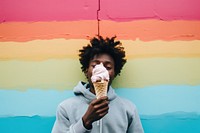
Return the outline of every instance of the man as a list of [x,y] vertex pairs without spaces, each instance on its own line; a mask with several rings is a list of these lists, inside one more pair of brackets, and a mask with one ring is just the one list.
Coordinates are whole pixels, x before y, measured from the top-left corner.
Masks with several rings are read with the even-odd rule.
[[[57,111],[56,120],[53,128],[52,133],[144,133],[139,116],[136,109],[135,105],[128,100],[122,98],[116,95],[116,94],[111,86],[113,80],[116,76],[120,74],[122,68],[126,62],[124,49],[121,45],[121,41],[115,41],[115,37],[105,39],[101,37],[91,39],[90,44],[84,47],[79,52],[80,62],[82,66],[81,69],[85,74],[88,80],[88,83],[80,82],[78,84],[74,89],[75,97],[70,98],[62,102],[58,107]],[[107,95],[100,98],[96,99],[95,95],[95,91],[93,85],[91,81],[92,71],[95,65],[102,63],[107,70],[109,74],[109,82]]]

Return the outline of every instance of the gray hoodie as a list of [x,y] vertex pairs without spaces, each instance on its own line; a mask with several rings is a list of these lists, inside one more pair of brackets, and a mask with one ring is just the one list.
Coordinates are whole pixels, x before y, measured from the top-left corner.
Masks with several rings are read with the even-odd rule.
[[57,109],[56,120],[54,124],[54,126],[52,130],[52,133],[142,133],[144,132],[141,123],[140,119],[135,106],[133,103],[126,99],[120,98],[122,97],[117,96],[112,87],[109,87],[108,95],[109,103],[109,112],[100,120],[93,123],[92,126],[93,126],[91,130],[87,130],[83,125],[82,121],[82,117],[85,113],[88,107],[90,102],[94,99],[95,99],[95,95],[88,90],[90,89],[86,89],[85,84],[86,83],[81,82],[79,82],[77,86],[74,89],[74,91],[75,97],[70,98],[60,103]]

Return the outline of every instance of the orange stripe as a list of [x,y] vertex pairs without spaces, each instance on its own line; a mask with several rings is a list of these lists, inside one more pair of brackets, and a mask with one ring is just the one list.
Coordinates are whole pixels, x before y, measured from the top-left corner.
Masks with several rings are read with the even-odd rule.
[[199,40],[200,38],[200,21],[180,21],[182,20],[174,21],[169,21],[149,20],[142,20],[140,21],[121,22],[107,21],[101,21],[101,35],[106,36],[110,36],[117,35],[119,39],[120,38],[125,39],[130,39],[134,40],[138,38],[143,41],[162,40],[170,41],[173,40]]
[[70,39],[75,38],[73,39],[82,38],[87,39],[88,37],[95,36],[98,32],[96,26],[97,28],[97,23],[98,22],[90,20],[92,21],[74,21],[58,22],[54,21],[50,22],[12,22],[4,23],[0,24],[0,41],[14,41],[18,42],[29,41],[37,39],[48,39],[63,38]]
[[[167,40],[165,41],[174,40],[200,40],[200,21],[179,21],[181,20],[173,21],[147,20],[139,20],[137,21],[124,22],[104,21],[100,21],[100,32],[102,36],[109,36],[117,35],[119,39],[130,39],[134,40],[137,38],[144,41],[161,40]],[[97,24],[96,20],[90,20],[86,21],[75,21],[55,22],[57,21],[49,22],[12,22],[4,23],[0,24],[0,41],[28,41],[38,39],[53,39],[57,38],[74,39],[87,39],[94,36],[98,33],[97,28]]]

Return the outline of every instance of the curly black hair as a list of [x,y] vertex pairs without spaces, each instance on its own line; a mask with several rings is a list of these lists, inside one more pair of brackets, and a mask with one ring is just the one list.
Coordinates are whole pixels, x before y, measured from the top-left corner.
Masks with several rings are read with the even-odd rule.
[[80,57],[79,60],[82,66],[81,68],[83,72],[87,72],[86,71],[89,66],[90,60],[94,58],[95,55],[103,54],[107,54],[111,56],[113,58],[115,65],[115,76],[120,74],[122,68],[126,62],[125,56],[125,52],[120,41],[115,41],[116,36],[109,38],[108,37],[104,39],[102,36],[97,36],[99,37],[95,37],[90,40],[90,44],[89,44],[78,51],[80,52],[79,57]]

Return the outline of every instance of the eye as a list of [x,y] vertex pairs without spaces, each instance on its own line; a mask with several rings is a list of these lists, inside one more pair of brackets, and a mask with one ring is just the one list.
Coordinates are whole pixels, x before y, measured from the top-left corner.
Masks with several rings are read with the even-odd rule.
[[94,68],[97,64],[98,63],[91,63],[91,67]]
[[107,70],[111,70],[113,68],[108,66],[106,68]]
[[91,65],[93,69],[96,65]]

